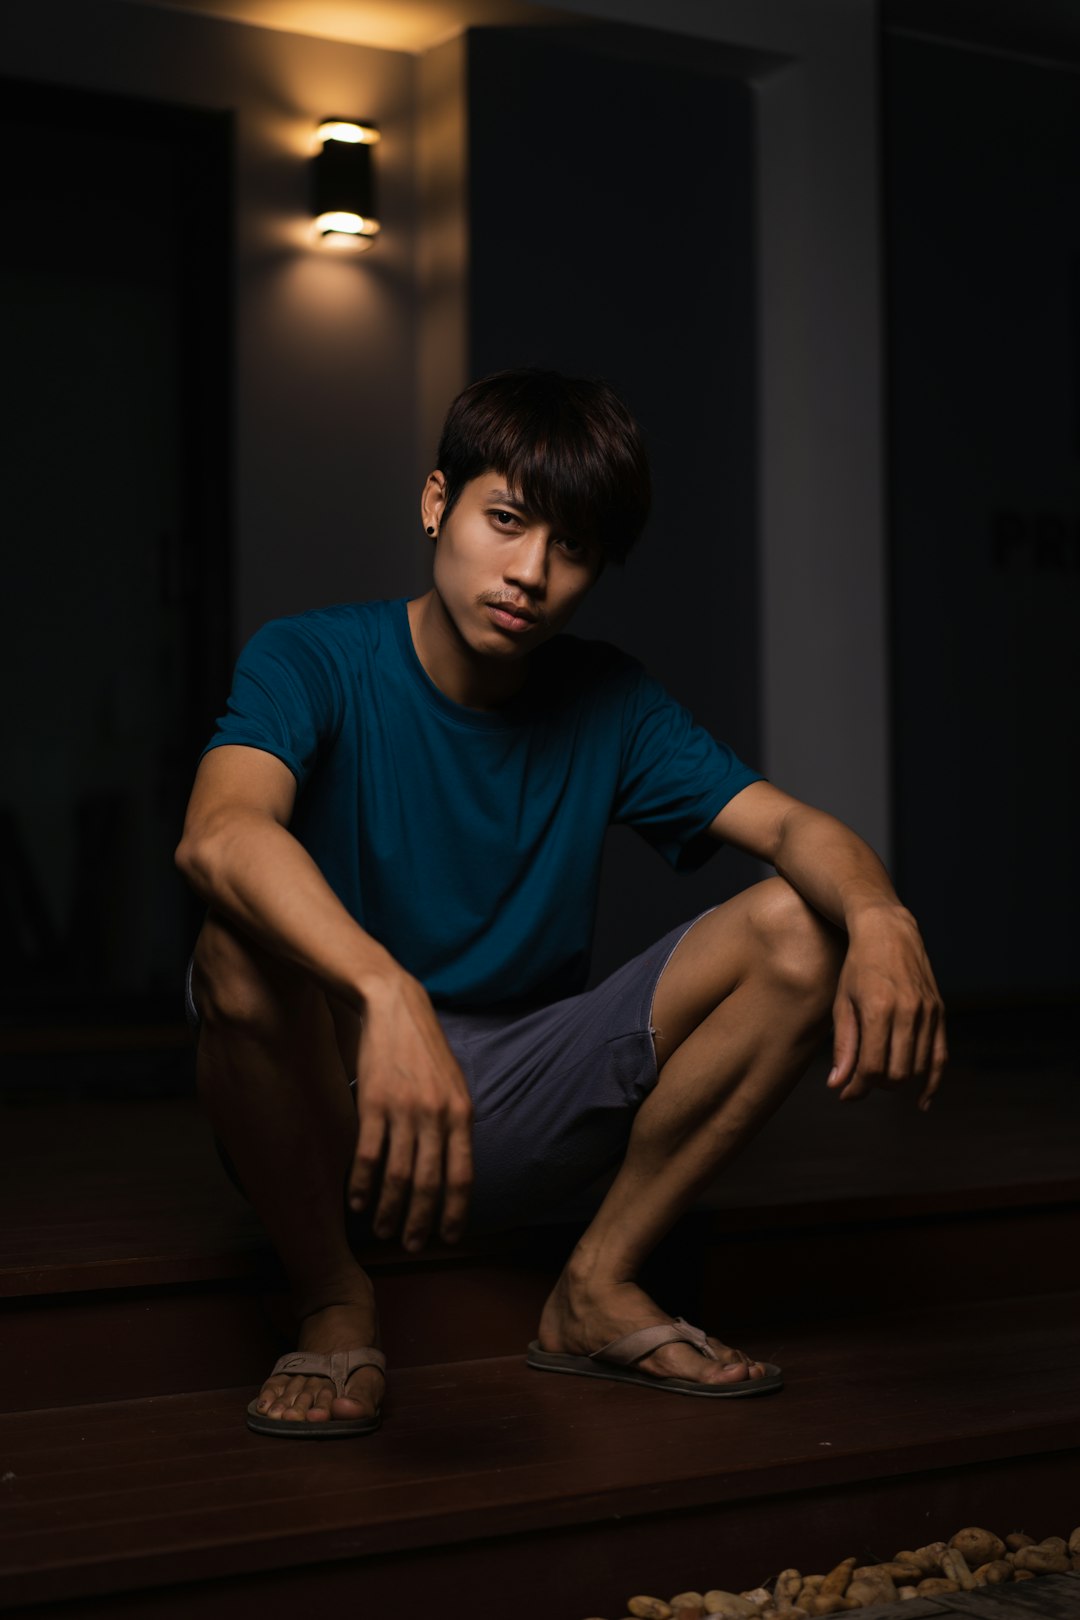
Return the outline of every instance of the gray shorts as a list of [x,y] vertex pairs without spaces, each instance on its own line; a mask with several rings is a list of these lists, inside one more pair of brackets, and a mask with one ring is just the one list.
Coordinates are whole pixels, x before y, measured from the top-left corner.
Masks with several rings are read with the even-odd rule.
[[[624,1155],[634,1113],[656,1083],[657,1067],[653,1043],[652,1008],[656,985],[675,948],[704,913],[672,930],[594,988],[525,1014],[438,1011],[439,1022],[466,1077],[473,1103],[474,1184],[469,1224],[474,1231],[561,1220],[588,1219]],[[192,997],[190,965],[185,995],[189,1022],[197,1031],[200,1019]],[[237,1180],[225,1153],[225,1166]]]

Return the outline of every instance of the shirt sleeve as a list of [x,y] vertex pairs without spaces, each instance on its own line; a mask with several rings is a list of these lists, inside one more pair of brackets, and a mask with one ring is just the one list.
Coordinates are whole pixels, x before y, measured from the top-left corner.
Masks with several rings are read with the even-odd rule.
[[676,870],[692,870],[704,864],[716,846],[713,841],[701,836],[721,809],[746,785],[765,779],[692,719],[692,715],[639,665],[624,710],[621,773],[611,820],[634,827]]
[[308,780],[321,749],[340,727],[343,705],[340,674],[324,639],[300,616],[270,621],[251,638],[238,659],[225,715],[218,718],[216,730],[203,753],[223,745],[241,745],[261,749],[284,761],[301,787]]

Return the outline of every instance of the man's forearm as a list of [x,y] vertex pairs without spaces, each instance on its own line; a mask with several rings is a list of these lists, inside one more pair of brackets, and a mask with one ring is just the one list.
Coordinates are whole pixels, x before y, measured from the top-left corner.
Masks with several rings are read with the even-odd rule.
[[208,906],[220,912],[275,955],[306,970],[328,991],[354,1006],[363,1007],[373,986],[403,972],[389,952],[357,924],[331,889],[314,861],[289,830],[271,817],[254,811],[230,809],[182,841],[176,855],[177,865]]
[[874,913],[885,911],[911,918],[898,898],[884,866],[872,849],[847,826],[824,812],[801,805],[787,813],[773,862],[777,870],[818,912],[851,934]]

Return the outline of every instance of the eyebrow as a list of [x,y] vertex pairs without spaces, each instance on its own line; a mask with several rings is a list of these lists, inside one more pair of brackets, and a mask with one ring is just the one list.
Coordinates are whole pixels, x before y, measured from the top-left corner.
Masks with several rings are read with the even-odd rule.
[[523,502],[502,488],[497,488],[490,491],[488,499],[503,505],[511,507],[524,514],[527,510]]

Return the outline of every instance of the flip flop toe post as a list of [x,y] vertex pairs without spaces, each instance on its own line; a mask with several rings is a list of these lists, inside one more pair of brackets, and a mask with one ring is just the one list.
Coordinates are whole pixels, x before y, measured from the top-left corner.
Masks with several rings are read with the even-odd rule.
[[[292,1352],[278,1359],[270,1376],[285,1372],[292,1375],[321,1376],[333,1381],[336,1395],[343,1396],[349,1379],[358,1368],[367,1365],[375,1366],[385,1375],[386,1362],[383,1353],[375,1347],[364,1347],[327,1354],[311,1352]],[[247,1406],[247,1426],[256,1433],[296,1439],[325,1440],[370,1434],[380,1427],[381,1409],[372,1416],[359,1419],[328,1419],[313,1422],[306,1419],[302,1422],[271,1417],[257,1411],[258,1396]]]
[[705,1384],[677,1377],[662,1377],[639,1370],[636,1363],[665,1344],[682,1341],[689,1342],[705,1359],[718,1360],[703,1331],[678,1317],[673,1322],[640,1329],[615,1340],[589,1355],[573,1355],[541,1350],[538,1340],[528,1347],[527,1364],[534,1369],[627,1382],[667,1392],[710,1398],[731,1398],[768,1393],[782,1387],[781,1369],[772,1363],[762,1363],[765,1375],[759,1379],[745,1379],[733,1384]]

